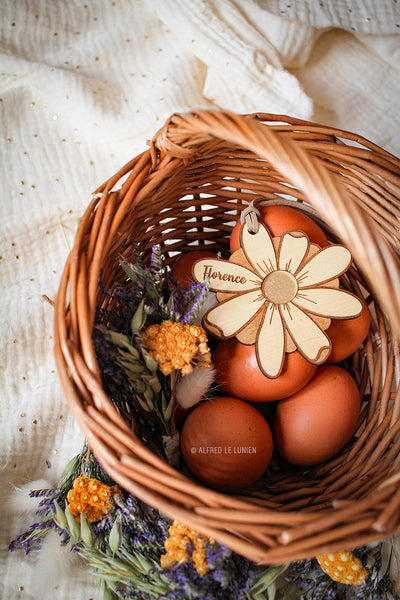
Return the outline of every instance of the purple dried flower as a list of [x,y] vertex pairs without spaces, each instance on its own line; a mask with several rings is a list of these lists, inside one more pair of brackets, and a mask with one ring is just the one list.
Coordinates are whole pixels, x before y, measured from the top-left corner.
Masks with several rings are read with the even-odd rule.
[[54,497],[54,489],[49,488],[51,489],[45,489],[31,490],[29,493],[29,497],[34,498],[43,497],[45,498]]
[[208,293],[208,284],[205,282],[201,282],[196,284],[192,284],[188,289],[188,301],[186,307],[185,312],[182,319],[184,323],[192,323],[197,316],[203,304]]

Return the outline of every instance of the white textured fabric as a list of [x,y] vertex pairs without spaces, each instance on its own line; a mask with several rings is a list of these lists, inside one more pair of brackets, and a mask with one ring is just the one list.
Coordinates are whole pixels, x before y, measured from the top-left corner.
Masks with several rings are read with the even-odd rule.
[[55,297],[62,271],[79,219],[96,187],[147,146],[146,142],[172,113],[199,107],[214,107],[242,112],[256,111],[286,113],[353,130],[400,156],[398,99],[400,95],[399,46],[396,3],[387,4],[387,12],[376,10],[365,22],[357,11],[349,12],[350,2],[330,2],[337,12],[314,13],[294,1],[295,13],[282,13],[278,3],[249,0],[86,0],[2,0],[0,27],[1,198],[0,207],[1,356],[0,361],[1,409],[1,563],[0,598],[14,599],[83,600],[100,598],[94,579],[77,565],[62,562],[49,548],[41,565],[51,570],[53,578],[38,570],[34,558],[24,560],[20,552],[7,553],[7,544],[35,518],[20,512],[12,490],[41,477],[55,485],[68,459],[80,449],[84,438],[68,409],[56,374],[53,356],[53,309],[41,296]]
[[285,0],[256,0],[264,9],[280,16],[311,25],[317,28],[329,28],[334,27],[344,29],[348,31],[372,34],[388,34],[400,32],[400,7],[397,0]]

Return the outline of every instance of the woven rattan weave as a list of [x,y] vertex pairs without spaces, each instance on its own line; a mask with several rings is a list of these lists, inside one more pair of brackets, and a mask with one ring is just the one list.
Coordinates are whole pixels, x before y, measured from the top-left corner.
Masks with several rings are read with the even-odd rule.
[[[400,334],[400,161],[374,144],[353,134],[279,115],[259,114],[243,116],[210,111],[173,115],[149,144],[149,149],[133,159],[97,190],[80,223],[75,242],[66,264],[56,302],[55,321],[55,352],[58,370],[67,400],[91,447],[106,470],[122,487],[172,518],[176,518],[209,535],[252,560],[270,564],[310,557],[323,552],[352,548],[389,536],[400,529],[400,372],[398,338]],[[262,202],[287,203],[308,213],[322,225],[331,240],[345,244],[353,254],[354,264],[345,277],[345,286],[366,298],[373,320],[366,342],[348,363],[360,389],[363,401],[357,433],[336,458],[310,469],[292,469],[276,463],[267,476],[248,489],[236,494],[220,493],[201,484],[169,466],[157,449],[147,447],[115,408],[103,388],[91,338],[95,309],[109,301],[99,287],[99,276],[106,287],[124,276],[120,267],[121,256],[130,257],[135,242],[147,257],[156,242],[161,245],[169,263],[178,252],[206,248],[227,254],[230,232],[241,212],[253,199]]]

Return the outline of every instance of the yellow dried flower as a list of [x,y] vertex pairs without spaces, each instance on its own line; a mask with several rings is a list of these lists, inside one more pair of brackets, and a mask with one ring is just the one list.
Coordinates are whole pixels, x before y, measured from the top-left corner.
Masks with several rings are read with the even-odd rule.
[[360,560],[354,556],[351,552],[345,551],[332,553],[316,556],[317,560],[322,569],[335,581],[346,584],[359,585],[364,584],[368,576],[368,573],[363,566]]
[[191,373],[194,365],[203,368],[208,368],[211,363],[211,355],[210,350],[207,344],[207,335],[203,328],[193,325],[166,320],[159,324],[154,324],[145,329],[142,333],[143,339],[151,355],[157,362],[161,371],[164,375],[168,375],[174,370],[178,370],[184,375]]
[[69,504],[69,509],[72,515],[79,521],[81,513],[85,513],[86,517],[89,522],[97,521],[101,519],[108,513],[112,506],[109,499],[115,494],[119,492],[118,486],[108,486],[96,479],[92,478],[90,479],[84,476],[80,476],[73,482],[73,488],[67,493],[67,500]]
[[[175,520],[169,528],[169,536],[164,543],[166,554],[161,556],[160,563],[162,568],[165,570],[177,562],[185,562],[191,558],[198,573],[203,576],[207,572],[208,568],[206,560],[205,547],[205,541],[214,542],[214,540],[206,536],[199,535],[199,533],[176,520]],[[191,549],[193,549],[190,557],[189,553]]]

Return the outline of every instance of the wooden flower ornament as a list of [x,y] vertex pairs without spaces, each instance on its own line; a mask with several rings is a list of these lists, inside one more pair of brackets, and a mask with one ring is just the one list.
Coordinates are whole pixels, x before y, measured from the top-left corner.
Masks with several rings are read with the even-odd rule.
[[331,318],[338,319],[356,317],[362,312],[362,305],[359,299],[351,293],[339,288],[338,277],[347,270],[351,262],[351,254],[344,246],[331,245],[323,249],[309,242],[308,238],[303,232],[291,231],[278,238],[272,238],[264,224],[260,223],[257,233],[250,233],[245,225],[241,228],[240,247],[228,260],[207,258],[197,261],[193,268],[194,279],[200,281],[209,280],[210,290],[217,292],[219,304],[208,311],[203,319],[204,327],[222,340],[235,336],[244,343],[255,343],[258,363],[266,377],[275,378],[281,373],[286,353],[297,349],[310,362],[318,365],[324,363],[331,351],[331,343],[324,331],[329,327]]

